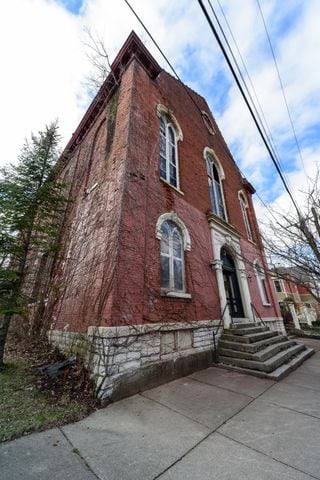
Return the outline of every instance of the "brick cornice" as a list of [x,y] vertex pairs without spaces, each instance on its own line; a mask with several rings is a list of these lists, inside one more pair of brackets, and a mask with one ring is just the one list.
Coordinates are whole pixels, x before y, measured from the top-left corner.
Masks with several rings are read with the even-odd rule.
[[117,55],[111,66],[111,71],[102,85],[96,96],[93,100],[76,130],[69,141],[63,153],[62,157],[67,159],[70,154],[81,141],[97,117],[103,106],[110,98],[120,83],[122,75],[128,67],[133,59],[136,59],[152,79],[156,77],[162,70],[162,69],[146,48],[134,31],[132,31]]

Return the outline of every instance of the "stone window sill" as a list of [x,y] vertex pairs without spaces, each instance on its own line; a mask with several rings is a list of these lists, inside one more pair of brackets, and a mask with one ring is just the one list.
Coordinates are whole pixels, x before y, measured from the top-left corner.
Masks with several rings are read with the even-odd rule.
[[183,192],[178,188],[171,184],[166,180],[160,177],[161,182],[162,182],[173,189],[174,190],[181,195],[185,196],[184,195],[184,192]]
[[263,306],[267,307],[271,307],[272,306],[271,303],[263,303]]
[[169,291],[161,291],[161,296],[172,298],[179,298],[186,299],[190,299],[192,298],[191,294],[183,292]]

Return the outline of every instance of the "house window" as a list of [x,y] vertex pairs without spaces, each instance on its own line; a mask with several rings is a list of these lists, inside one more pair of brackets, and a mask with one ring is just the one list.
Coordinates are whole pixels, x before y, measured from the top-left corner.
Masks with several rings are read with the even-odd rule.
[[275,286],[276,292],[281,293],[282,291],[281,284],[280,280],[274,280],[274,284]]
[[226,220],[226,215],[225,211],[223,193],[221,181],[221,177],[215,161],[212,155],[207,152],[205,156],[209,187],[210,196],[211,200],[211,204],[213,213],[224,220]]
[[175,129],[166,116],[162,115],[160,118],[160,177],[176,188],[179,188],[178,156],[177,147],[177,141]]
[[263,306],[264,305],[270,305],[267,292],[265,279],[265,275],[264,271],[257,261],[256,263],[255,261],[254,269],[255,267],[255,272],[257,280],[258,286],[259,291]]
[[248,239],[252,241],[253,240],[252,235],[249,219],[248,214],[248,206],[246,201],[242,193],[239,193],[239,199],[243,217],[246,231],[247,237]]
[[165,221],[161,227],[160,253],[161,261],[161,288],[165,290],[181,292],[185,291],[184,272],[184,253],[182,233],[177,225],[171,221]]

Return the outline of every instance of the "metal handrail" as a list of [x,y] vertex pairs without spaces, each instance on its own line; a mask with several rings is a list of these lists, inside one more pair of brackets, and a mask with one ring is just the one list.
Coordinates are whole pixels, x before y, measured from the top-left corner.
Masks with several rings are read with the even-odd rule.
[[223,310],[220,320],[216,328],[217,329],[213,328],[213,343],[214,347],[213,358],[213,362],[217,363],[218,361],[218,355],[216,345],[216,337],[218,333],[222,323],[224,322],[224,315],[229,304],[229,302],[226,302],[226,304]]
[[261,323],[265,326],[266,326],[265,322],[264,322],[256,308],[252,302],[251,303],[251,308],[253,316],[254,322],[257,316],[259,318]]

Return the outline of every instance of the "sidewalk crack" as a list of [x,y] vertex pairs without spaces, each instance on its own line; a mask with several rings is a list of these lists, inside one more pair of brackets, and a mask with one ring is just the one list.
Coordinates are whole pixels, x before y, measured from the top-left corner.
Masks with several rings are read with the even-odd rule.
[[58,427],[59,430],[64,437],[68,443],[72,448],[72,453],[73,453],[79,457],[81,461],[94,477],[98,480],[103,480],[102,478],[98,476],[87,461],[83,456],[78,448],[75,447],[69,438],[66,434],[62,429],[61,427]]

